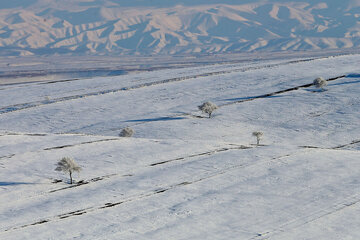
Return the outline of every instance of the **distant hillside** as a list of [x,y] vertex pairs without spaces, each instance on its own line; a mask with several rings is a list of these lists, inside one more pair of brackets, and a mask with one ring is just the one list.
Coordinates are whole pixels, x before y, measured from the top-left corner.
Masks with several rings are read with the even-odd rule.
[[311,50],[360,47],[360,0],[296,1],[264,1],[200,0],[168,1],[160,0],[154,1],[136,0],[66,0],[62,1],[48,0],[14,0],[0,2],[0,55],[11,55],[86,54],[114,55],[121,54],[169,54],[256,51]]

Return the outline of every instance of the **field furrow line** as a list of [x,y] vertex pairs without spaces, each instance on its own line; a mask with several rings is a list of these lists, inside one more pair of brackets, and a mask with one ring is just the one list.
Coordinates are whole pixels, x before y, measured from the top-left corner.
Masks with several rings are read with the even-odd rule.
[[54,99],[50,99],[19,104],[12,105],[0,108],[0,115],[8,113],[46,105],[67,101],[79,99],[87,97],[96,96],[124,91],[137,89],[169,83],[178,82],[193,79],[221,75],[233,73],[238,72],[244,72],[262,69],[267,68],[271,68],[286,65],[312,61],[319,59],[320,58],[310,58],[308,59],[294,60],[283,63],[268,64],[260,66],[248,67],[237,69],[223,71],[219,71],[187,76],[179,77],[172,78],[163,80],[140,84],[132,86],[115,89],[104,90],[100,91],[76,95],[63,97]]
[[317,211],[312,212],[309,214],[289,221],[283,224],[277,228],[271,231],[263,232],[265,233],[260,233],[253,237],[247,240],[257,240],[255,239],[263,240],[272,238],[272,237],[290,230],[292,230],[313,222],[327,216],[334,214],[347,208],[352,207],[360,202],[360,194],[356,194],[349,197],[338,203],[334,204],[327,208],[321,209]]
[[[248,98],[230,102],[218,105],[219,108],[228,106],[241,103],[253,101],[259,99],[267,98],[273,96],[289,92],[298,90],[302,88],[307,88],[313,86],[313,83],[309,83],[307,84],[306,84],[290,88],[273,92],[265,94],[252,97],[248,97]],[[181,114],[176,114],[168,116],[162,117],[160,118],[165,119],[176,119],[180,120],[183,119],[187,119],[181,117],[202,118],[209,118],[204,116],[203,116],[192,113],[179,113]],[[346,77],[346,75],[341,75],[339,76],[338,76],[327,79],[327,81],[333,81]],[[131,126],[141,125],[147,123],[147,121],[143,121],[145,122],[139,122],[132,125]],[[115,131],[121,129],[112,128],[111,130]],[[68,133],[72,133],[72,131],[76,131],[77,130],[72,130]]]
[[144,192],[115,202],[108,202],[83,209],[74,210],[70,212],[63,213],[52,217],[43,218],[35,222],[18,226],[9,227],[0,233],[5,233],[11,231],[19,230],[30,226],[39,225],[47,223],[54,221],[59,221],[68,218],[90,213],[101,210],[118,206],[126,203],[140,200],[154,196],[158,194],[161,194],[174,189],[185,186],[198,183],[212,178],[218,177],[227,173],[233,170],[236,170],[247,167],[251,167],[260,164],[267,163],[275,161],[279,159],[287,158],[298,152],[292,154],[288,154],[273,158],[269,159],[268,158],[254,163],[244,163],[235,165],[220,169],[216,171],[208,171],[205,176],[195,179],[187,181],[186,179],[182,179],[177,183],[166,185],[162,187],[158,187],[149,191]]

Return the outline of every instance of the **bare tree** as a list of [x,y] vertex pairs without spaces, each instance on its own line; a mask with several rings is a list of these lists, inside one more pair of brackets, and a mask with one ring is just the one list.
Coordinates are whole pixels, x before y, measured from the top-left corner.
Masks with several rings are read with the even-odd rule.
[[211,115],[214,110],[218,109],[218,106],[211,102],[206,102],[202,104],[203,105],[198,106],[199,110],[200,110],[205,113],[209,114],[209,118],[211,118]]
[[75,172],[79,172],[81,171],[81,167],[79,167],[75,161],[72,158],[68,157],[63,157],[57,164],[56,171],[61,171],[65,173],[69,173],[70,179],[70,183],[71,185],[73,181],[72,178],[72,173]]
[[316,78],[313,82],[313,85],[315,85],[315,87],[320,88],[323,90],[325,89],[323,88],[327,85],[327,81],[321,77]]
[[122,130],[119,135],[121,137],[132,137],[134,133],[134,130],[132,128],[128,127],[127,127],[123,129]]
[[256,131],[251,134],[257,138],[257,147],[260,143],[260,141],[263,135],[263,132]]

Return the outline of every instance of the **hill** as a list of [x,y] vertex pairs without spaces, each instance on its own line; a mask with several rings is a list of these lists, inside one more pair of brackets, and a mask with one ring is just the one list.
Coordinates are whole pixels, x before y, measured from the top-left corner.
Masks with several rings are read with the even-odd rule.
[[[359,118],[360,92],[359,55],[349,55],[309,58],[277,59],[214,64],[192,67],[174,68],[110,77],[19,83],[0,86],[0,95],[0,239],[8,240],[29,239],[202,239],[236,239],[247,240],[274,239],[279,240],[300,239],[319,240],[358,239],[360,235],[360,180],[360,137]],[[66,156],[72,157],[83,169],[80,174],[74,174],[75,184],[69,185],[69,175],[55,171],[57,161]],[[210,119],[196,107],[206,101],[213,102],[219,106]],[[318,76],[325,78],[328,84],[324,90],[318,89],[311,83]],[[128,126],[136,131],[132,138],[119,137],[120,130]],[[258,146],[252,134],[256,130],[264,133]]]
[[201,0],[191,1],[135,1],[87,0],[80,1],[68,0],[64,1],[44,0],[21,1],[21,0],[0,3],[0,54],[6,56],[10,55],[93,54],[101,55],[136,54],[144,55],[155,54],[183,54],[252,51],[290,51],[351,48],[360,46],[360,2],[355,0],[337,1],[311,1],[307,0],[289,1],[240,1],[205,1]]

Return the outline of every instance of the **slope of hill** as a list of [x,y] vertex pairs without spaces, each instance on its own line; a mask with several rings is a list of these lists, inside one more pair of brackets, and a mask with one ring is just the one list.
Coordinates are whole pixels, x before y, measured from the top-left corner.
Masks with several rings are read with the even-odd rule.
[[355,0],[337,1],[311,1],[307,0],[289,1],[244,1],[240,4],[236,1],[181,1],[173,3],[169,1],[89,0],[78,1],[70,0],[62,1],[46,0],[18,1],[0,3],[0,55],[65,54],[171,54],[255,51],[265,50],[270,51],[351,48],[360,46],[360,2]]
[[[360,137],[359,118],[360,92],[359,54],[335,57],[282,59],[266,61],[232,63],[145,72],[113,77],[47,82],[38,82],[0,86],[0,240],[33,239],[202,239],[239,239],[243,240],[277,239],[310,239],[360,239],[360,180]],[[54,171],[56,162],[64,156],[72,156],[84,170],[79,174],[74,174],[75,184],[69,185],[68,175]],[[210,119],[196,108],[205,101],[212,101],[219,106]],[[329,80],[324,91],[315,88],[311,82],[319,75]],[[123,127],[131,127],[136,131],[132,138],[117,137]],[[265,134],[257,147],[252,131],[261,131]]]

